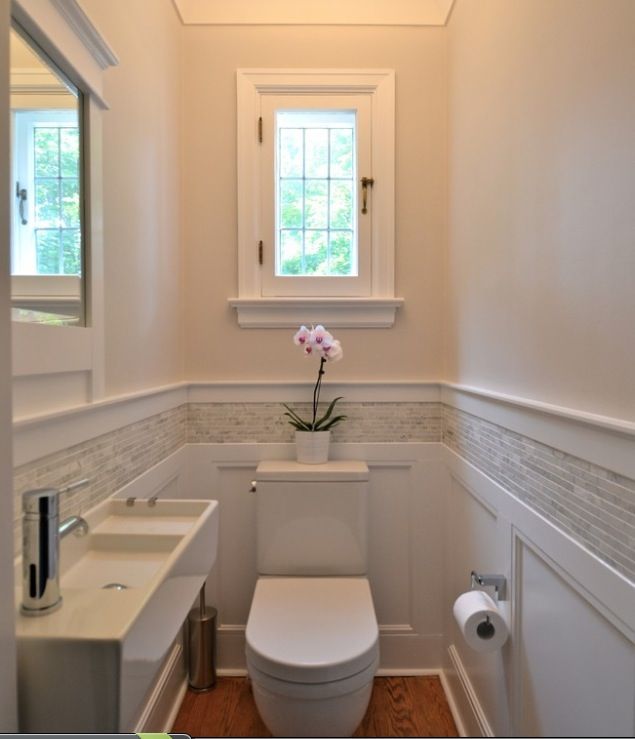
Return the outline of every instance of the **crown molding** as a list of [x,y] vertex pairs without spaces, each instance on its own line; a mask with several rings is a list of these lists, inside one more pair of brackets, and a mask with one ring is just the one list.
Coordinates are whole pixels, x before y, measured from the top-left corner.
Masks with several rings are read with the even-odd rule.
[[450,15],[454,0],[420,0],[414,3],[409,0],[376,0],[372,4],[365,0],[346,0],[345,4],[337,0],[322,0],[318,3],[300,3],[289,0],[270,0],[266,4],[259,0],[176,0],[172,0],[183,25],[217,25],[221,26],[264,25],[310,25],[379,26],[445,26]]
[[85,12],[77,0],[50,0],[53,5],[66,21],[102,70],[112,66],[118,65],[119,61],[117,56]]

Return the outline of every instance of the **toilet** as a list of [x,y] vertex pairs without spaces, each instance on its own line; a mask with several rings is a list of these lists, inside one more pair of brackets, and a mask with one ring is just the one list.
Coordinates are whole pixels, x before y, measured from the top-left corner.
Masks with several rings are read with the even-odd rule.
[[246,659],[256,705],[263,720],[274,736],[351,736],[363,718],[371,696],[373,681],[379,662],[379,633],[367,574],[368,467],[363,461],[335,461],[315,466],[286,461],[261,461],[256,472],[258,578],[250,610],[246,631]]

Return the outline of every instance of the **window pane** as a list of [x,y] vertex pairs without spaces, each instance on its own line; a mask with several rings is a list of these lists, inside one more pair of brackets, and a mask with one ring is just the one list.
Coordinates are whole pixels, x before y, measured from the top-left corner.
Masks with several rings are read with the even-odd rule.
[[335,180],[331,183],[330,229],[351,229],[353,222],[353,194],[352,181]]
[[79,227],[79,183],[78,179],[67,178],[61,181],[61,203],[62,225],[65,227]]
[[276,254],[276,275],[323,275],[328,276],[351,275],[357,263],[356,206],[356,173],[355,112],[343,110],[278,111],[276,115],[278,138],[278,182]]
[[35,190],[35,202],[36,224],[39,227],[53,226],[58,227],[60,219],[60,203],[59,180],[55,179],[41,179],[36,181]]
[[79,165],[79,128],[66,127],[60,129],[60,155],[61,177],[78,177]]
[[280,232],[280,274],[285,275],[298,275],[303,274],[302,254],[303,240],[303,234],[301,230],[294,230],[290,231],[284,230]]
[[38,274],[57,274],[61,273],[60,266],[60,231],[57,229],[38,229],[36,232],[36,250],[37,270]]
[[280,183],[280,217],[279,222],[280,228],[287,229],[292,228],[302,228],[303,224],[303,180],[282,180]]
[[280,130],[279,165],[281,177],[303,177],[303,133],[302,129],[296,128],[284,128]]
[[323,178],[328,176],[329,140],[329,130],[325,128],[323,129],[305,129],[305,176],[310,177]]
[[330,176],[335,178],[342,177],[351,178],[353,175],[353,129],[332,129],[330,133]]
[[324,275],[328,274],[328,235],[327,231],[305,231],[305,275]]
[[55,177],[59,176],[59,128],[36,127],[34,130],[34,164],[36,177]]
[[332,230],[330,244],[330,263],[329,268],[331,274],[342,275],[348,275],[352,274],[352,231],[333,232]]
[[66,229],[62,231],[62,247],[63,273],[69,275],[79,275],[81,272],[81,241],[79,228],[75,229]]
[[305,228],[328,228],[328,180],[307,180],[305,190]]

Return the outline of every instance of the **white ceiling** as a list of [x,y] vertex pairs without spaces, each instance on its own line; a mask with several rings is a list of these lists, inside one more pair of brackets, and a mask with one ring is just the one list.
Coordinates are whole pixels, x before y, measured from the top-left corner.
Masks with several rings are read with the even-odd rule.
[[184,24],[203,25],[381,25],[438,26],[446,25],[454,0],[173,0]]

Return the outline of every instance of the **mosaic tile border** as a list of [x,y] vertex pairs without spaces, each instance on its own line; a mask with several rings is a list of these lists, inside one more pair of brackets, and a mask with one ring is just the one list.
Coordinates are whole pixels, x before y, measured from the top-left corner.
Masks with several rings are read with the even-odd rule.
[[43,487],[60,487],[86,477],[90,482],[83,488],[61,497],[60,519],[72,515],[78,515],[109,497],[122,487],[184,445],[187,437],[187,405],[178,407],[155,415],[20,466],[14,469],[14,540],[17,555],[21,545],[21,494],[28,489]]
[[[437,402],[361,402],[340,404],[340,410],[348,416],[347,421],[333,430],[332,441],[366,443],[442,442],[629,579],[635,580],[635,481],[448,405]],[[60,515],[77,514],[95,505],[187,443],[287,443],[292,441],[294,430],[286,421],[280,403],[207,403],[184,404],[18,467],[14,471],[14,522],[16,553],[20,545],[20,497],[23,491],[33,487],[60,486],[84,477],[92,480],[86,488],[64,497]],[[307,414],[311,408],[308,404],[292,404],[298,412]]]
[[[381,442],[388,443],[411,442],[440,442],[442,434],[442,407],[440,403],[430,402],[403,402],[343,403],[338,404],[338,411],[348,416],[346,421],[332,429],[332,442]],[[281,403],[190,403],[188,414],[188,443],[288,443],[294,440],[294,428],[288,424]],[[310,403],[300,404],[290,404],[302,417],[308,417],[311,411]]]
[[635,582],[635,481],[475,416],[444,404],[443,443],[473,464],[516,497],[523,501],[624,576]]

